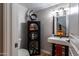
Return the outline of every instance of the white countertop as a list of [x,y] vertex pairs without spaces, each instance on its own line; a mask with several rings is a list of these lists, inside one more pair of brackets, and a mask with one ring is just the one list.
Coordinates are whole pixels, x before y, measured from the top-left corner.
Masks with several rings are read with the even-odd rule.
[[65,37],[59,38],[61,37],[57,37],[51,36],[52,37],[48,37],[48,42],[50,43],[59,44],[63,45],[70,46],[69,41],[68,43],[69,39],[70,38]]

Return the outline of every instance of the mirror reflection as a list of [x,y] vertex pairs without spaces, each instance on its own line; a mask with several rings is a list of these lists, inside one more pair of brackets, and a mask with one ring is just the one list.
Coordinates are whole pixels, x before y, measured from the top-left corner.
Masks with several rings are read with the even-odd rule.
[[61,17],[57,17],[57,35],[66,36],[66,16],[59,16]]

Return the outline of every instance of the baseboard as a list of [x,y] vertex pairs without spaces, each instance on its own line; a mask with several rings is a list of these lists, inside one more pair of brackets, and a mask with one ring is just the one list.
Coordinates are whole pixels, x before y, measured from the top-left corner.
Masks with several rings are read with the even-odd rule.
[[51,55],[51,52],[47,51],[48,50],[41,49],[41,52]]
[[0,56],[7,56],[7,53],[0,53]]

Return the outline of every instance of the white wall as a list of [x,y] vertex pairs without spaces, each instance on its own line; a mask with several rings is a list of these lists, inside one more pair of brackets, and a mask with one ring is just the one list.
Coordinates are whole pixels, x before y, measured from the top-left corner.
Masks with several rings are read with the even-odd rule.
[[52,34],[53,30],[53,13],[52,15],[53,10],[55,10],[61,7],[65,7],[64,8],[68,7],[68,4],[57,4],[57,5],[47,8],[37,12],[38,18],[41,22],[41,49],[45,50],[49,52],[51,52],[52,47],[51,44],[47,42],[48,36],[50,36]]
[[70,9],[69,22],[70,35],[71,33],[70,37],[71,35],[70,40],[70,41],[72,48],[70,48],[73,55],[77,56],[78,55],[79,57],[79,4],[77,3],[71,3],[70,5]]
[[53,22],[52,17],[49,16],[48,8],[47,10],[41,11],[38,12],[37,15],[38,13],[38,18],[41,22],[41,49],[45,50],[50,52],[51,51],[51,47],[50,43],[47,42],[48,35],[49,37],[52,33],[52,20]]
[[17,51],[18,52],[16,48],[15,50],[15,43],[18,43],[18,41],[20,34],[19,36],[20,32],[20,23],[25,23],[25,14],[27,10],[27,8],[25,8],[25,7],[15,3],[13,4],[12,5],[12,49],[13,55],[17,55]]
[[72,3],[74,4],[70,4],[70,13],[69,18],[69,22],[70,28],[69,26],[70,30],[70,34],[71,33],[75,35],[79,35],[79,28],[78,30],[79,26],[79,22],[78,17],[79,11],[78,7],[79,8],[77,3]]

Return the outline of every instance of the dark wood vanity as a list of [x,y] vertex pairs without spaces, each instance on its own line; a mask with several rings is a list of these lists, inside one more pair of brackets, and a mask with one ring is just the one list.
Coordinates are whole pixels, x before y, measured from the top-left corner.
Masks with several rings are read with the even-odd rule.
[[[60,48],[61,50],[60,51],[57,51],[56,46],[57,44],[54,44],[54,43],[52,44],[52,56],[69,56],[69,46],[65,46],[65,45],[59,45],[62,46],[62,49]],[[64,51],[63,50],[64,50]],[[57,52],[56,52],[57,51]]]
[[69,38],[63,37],[62,38],[54,36],[50,36],[52,37],[48,37],[48,41],[51,45],[52,43],[52,56],[69,56],[69,49],[70,45],[69,42]]

